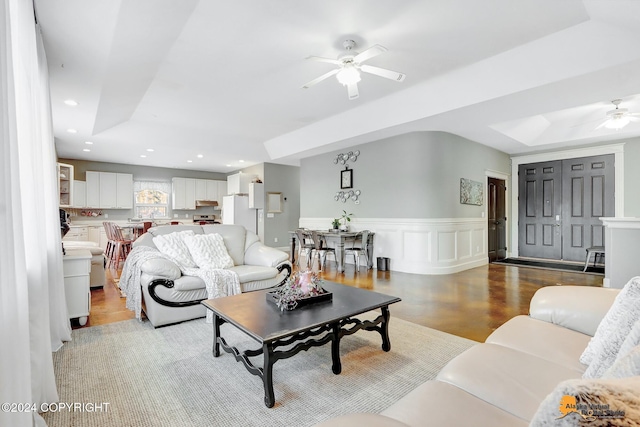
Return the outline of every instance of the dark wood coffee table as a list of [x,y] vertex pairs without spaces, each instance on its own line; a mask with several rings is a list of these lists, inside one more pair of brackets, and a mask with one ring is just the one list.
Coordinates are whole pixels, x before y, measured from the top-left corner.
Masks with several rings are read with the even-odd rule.
[[[262,379],[265,393],[265,405],[270,408],[274,406],[275,402],[272,371],[273,365],[277,360],[289,358],[302,351],[331,342],[332,370],[334,374],[341,374],[341,366],[339,346],[341,338],[363,329],[380,333],[382,340],[382,350],[389,351],[391,347],[388,331],[388,324],[390,316],[388,306],[402,300],[396,297],[325,281],[322,286],[333,295],[332,301],[321,302],[283,312],[273,303],[266,300],[266,291],[250,292],[232,296],[202,301],[203,305],[213,312],[213,357],[219,357],[221,348],[234,356],[237,361],[242,362],[248,371]],[[228,344],[220,334],[220,325],[227,322],[232,324],[262,345],[260,349],[241,351]],[[381,315],[372,321],[364,321],[351,317],[376,309],[381,309]],[[263,367],[256,367],[248,358],[263,354]],[[285,351],[277,348],[295,344]]]

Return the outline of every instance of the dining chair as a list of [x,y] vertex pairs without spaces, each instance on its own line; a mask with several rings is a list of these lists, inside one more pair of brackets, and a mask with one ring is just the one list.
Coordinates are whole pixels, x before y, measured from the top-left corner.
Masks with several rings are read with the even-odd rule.
[[304,252],[307,262],[307,267],[310,267],[311,263],[311,256],[315,246],[308,231],[304,229],[297,229],[296,234],[299,244],[299,250],[297,260],[297,265],[300,266],[300,260]]
[[318,258],[320,271],[322,271],[326,263],[326,258],[329,253],[333,254],[334,260],[337,267],[337,261],[335,248],[327,247],[327,244],[324,238],[318,234],[315,230],[311,232],[315,253],[315,257]]
[[346,244],[345,247],[345,260],[348,255],[352,255],[354,257],[354,261],[356,265],[356,271],[358,271],[360,266],[360,257],[364,256],[365,260],[365,264],[368,269],[369,261],[369,255],[367,250],[369,234],[370,234],[369,230],[363,230],[347,240],[348,247]]

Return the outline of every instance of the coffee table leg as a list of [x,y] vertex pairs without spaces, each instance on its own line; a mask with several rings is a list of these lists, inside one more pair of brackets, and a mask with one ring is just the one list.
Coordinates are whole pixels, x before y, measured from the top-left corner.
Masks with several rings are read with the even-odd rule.
[[265,343],[263,346],[263,355],[264,359],[263,370],[263,376],[262,376],[265,393],[264,401],[266,406],[269,408],[273,407],[275,403],[275,399],[273,387],[273,383],[272,370],[274,361],[272,360],[273,354],[273,350],[269,344]]
[[381,333],[383,342],[382,345],[382,349],[386,352],[390,351],[391,347],[388,330],[388,325],[390,317],[388,306],[385,306],[381,308],[383,320],[381,326]]
[[332,332],[333,336],[331,349],[332,357],[332,372],[337,375],[341,373],[341,369],[342,369],[341,365],[340,354],[340,325],[337,323],[335,323],[332,328]]
[[213,313],[213,347],[212,351],[213,353],[213,357],[219,357],[220,355],[220,351],[219,342],[218,338],[220,337],[220,320],[219,316],[215,313]]

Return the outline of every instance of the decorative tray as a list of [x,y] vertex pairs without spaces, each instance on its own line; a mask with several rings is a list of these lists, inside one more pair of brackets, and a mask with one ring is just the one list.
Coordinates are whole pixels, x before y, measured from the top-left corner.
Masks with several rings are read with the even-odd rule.
[[[298,299],[296,308],[299,308],[308,305],[316,303],[328,301],[332,301],[332,293],[322,289],[326,292],[318,295],[309,296]],[[267,301],[276,304],[278,300],[277,296],[276,291],[270,291],[266,293],[266,297]]]

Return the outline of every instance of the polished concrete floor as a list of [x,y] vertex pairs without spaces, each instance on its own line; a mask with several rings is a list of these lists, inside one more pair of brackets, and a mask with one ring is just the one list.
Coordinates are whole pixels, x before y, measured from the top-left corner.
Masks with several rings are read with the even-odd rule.
[[[391,316],[477,341],[484,341],[490,333],[513,316],[528,313],[529,302],[537,289],[545,286],[568,285],[601,286],[604,276],[600,275],[491,264],[448,275],[419,275],[388,271],[366,270],[362,267],[357,273],[353,265],[348,265],[345,273],[338,273],[332,263],[328,262],[327,268],[320,274],[323,279],[400,297],[402,301],[390,307]],[[86,327],[135,318],[133,313],[125,308],[125,299],[121,297],[114,280],[119,276],[120,271],[110,270],[107,274],[107,284],[104,289],[92,289],[92,308]]]

